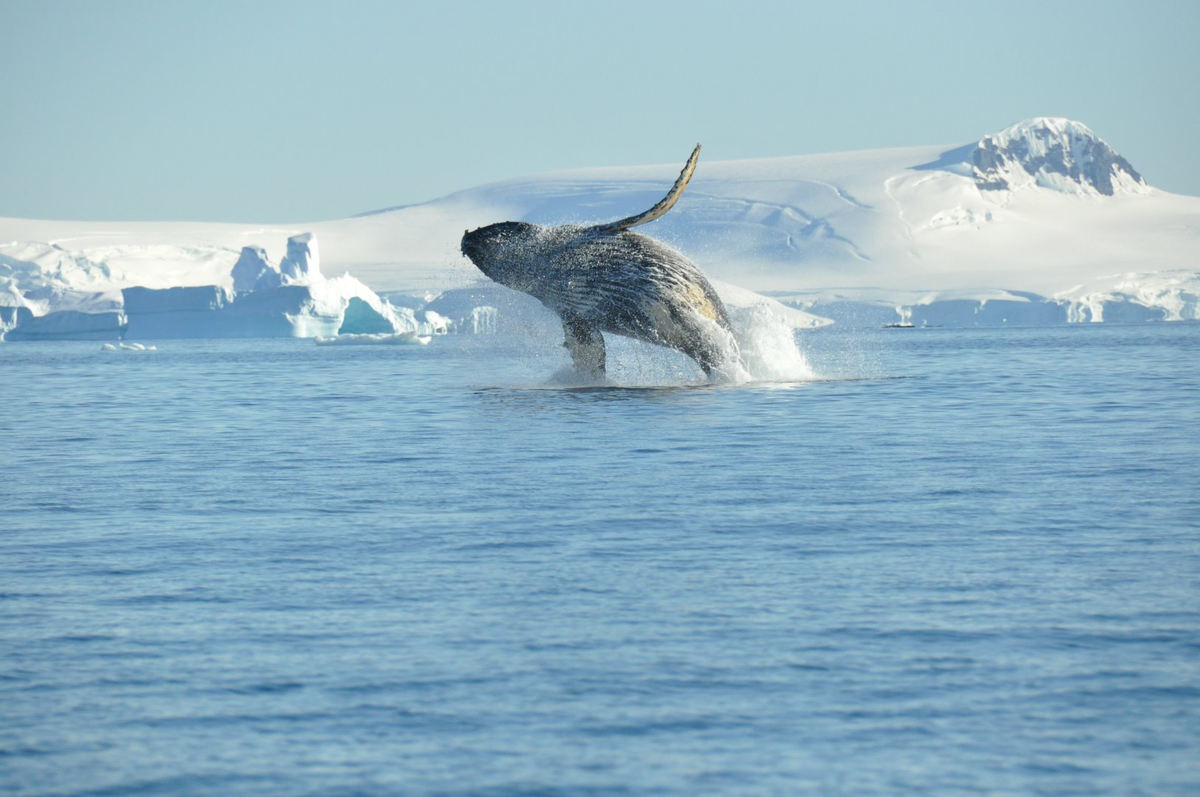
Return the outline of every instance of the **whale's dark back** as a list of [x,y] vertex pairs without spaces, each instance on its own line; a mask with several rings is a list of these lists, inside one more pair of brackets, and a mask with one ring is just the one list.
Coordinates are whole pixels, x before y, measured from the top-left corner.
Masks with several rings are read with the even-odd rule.
[[589,228],[581,230],[547,253],[542,280],[528,292],[565,318],[575,318],[610,332],[648,339],[655,337],[659,322],[652,314],[655,305],[671,312],[683,312],[690,309],[730,330],[728,315],[715,290],[696,266],[679,252],[649,237],[628,231],[610,232]]

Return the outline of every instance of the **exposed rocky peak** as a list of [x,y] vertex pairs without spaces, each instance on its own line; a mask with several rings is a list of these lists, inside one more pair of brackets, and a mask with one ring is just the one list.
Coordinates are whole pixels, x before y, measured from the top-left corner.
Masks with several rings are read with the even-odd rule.
[[1068,193],[1111,195],[1118,193],[1142,193],[1149,187],[1128,161],[1084,124],[1063,118],[1039,117],[1018,123],[1000,132],[984,136],[970,153],[975,180],[981,190],[1009,190],[1028,185],[1037,185]]

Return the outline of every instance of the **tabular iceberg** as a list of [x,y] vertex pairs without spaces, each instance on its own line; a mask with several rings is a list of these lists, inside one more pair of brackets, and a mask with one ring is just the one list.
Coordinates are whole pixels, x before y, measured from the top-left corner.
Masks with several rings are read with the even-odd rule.
[[129,321],[123,312],[113,311],[99,313],[85,313],[67,310],[31,317],[4,333],[4,341],[86,340],[116,340],[124,336]]
[[[286,256],[278,269],[270,262],[263,246],[244,246],[222,284],[161,287],[130,286],[91,295],[94,304],[98,295],[117,309],[95,312],[63,310],[37,315],[27,306],[15,307],[0,315],[0,330],[5,340],[132,339],[254,337],[327,337],[339,334],[380,334],[417,333],[423,326],[411,309],[392,306],[365,285],[349,275],[330,279],[320,273],[316,238],[310,232],[289,237]],[[36,262],[19,263],[9,271],[26,275],[25,284],[33,283],[35,288],[26,295],[14,286],[10,292],[27,305],[35,303],[34,297],[55,297],[62,303],[74,294],[57,285]],[[95,265],[85,259],[73,259],[74,271],[90,275]],[[78,280],[69,268],[64,272],[60,258],[57,271],[66,285]]]

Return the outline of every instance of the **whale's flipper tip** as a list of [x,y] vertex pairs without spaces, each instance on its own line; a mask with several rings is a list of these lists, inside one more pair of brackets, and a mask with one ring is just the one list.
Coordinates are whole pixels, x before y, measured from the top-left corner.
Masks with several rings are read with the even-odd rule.
[[702,144],[697,143],[675,182],[664,198],[644,212],[613,222],[596,226],[595,229],[602,232],[617,232],[656,220],[667,213],[677,201],[690,180],[695,170]]

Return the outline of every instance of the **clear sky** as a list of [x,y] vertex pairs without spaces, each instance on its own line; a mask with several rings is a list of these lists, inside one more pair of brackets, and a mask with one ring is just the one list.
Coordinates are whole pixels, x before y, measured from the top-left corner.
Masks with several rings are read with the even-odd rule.
[[941,2],[600,2],[304,2],[0,0],[0,155],[3,165],[0,215],[36,218],[297,222],[336,218],[387,206],[419,202],[482,183],[562,168],[680,162],[697,140],[713,160],[971,141],[1031,115],[1067,116],[1087,123],[1132,162],[1154,186],[1200,195],[1200,4],[1197,0]]

